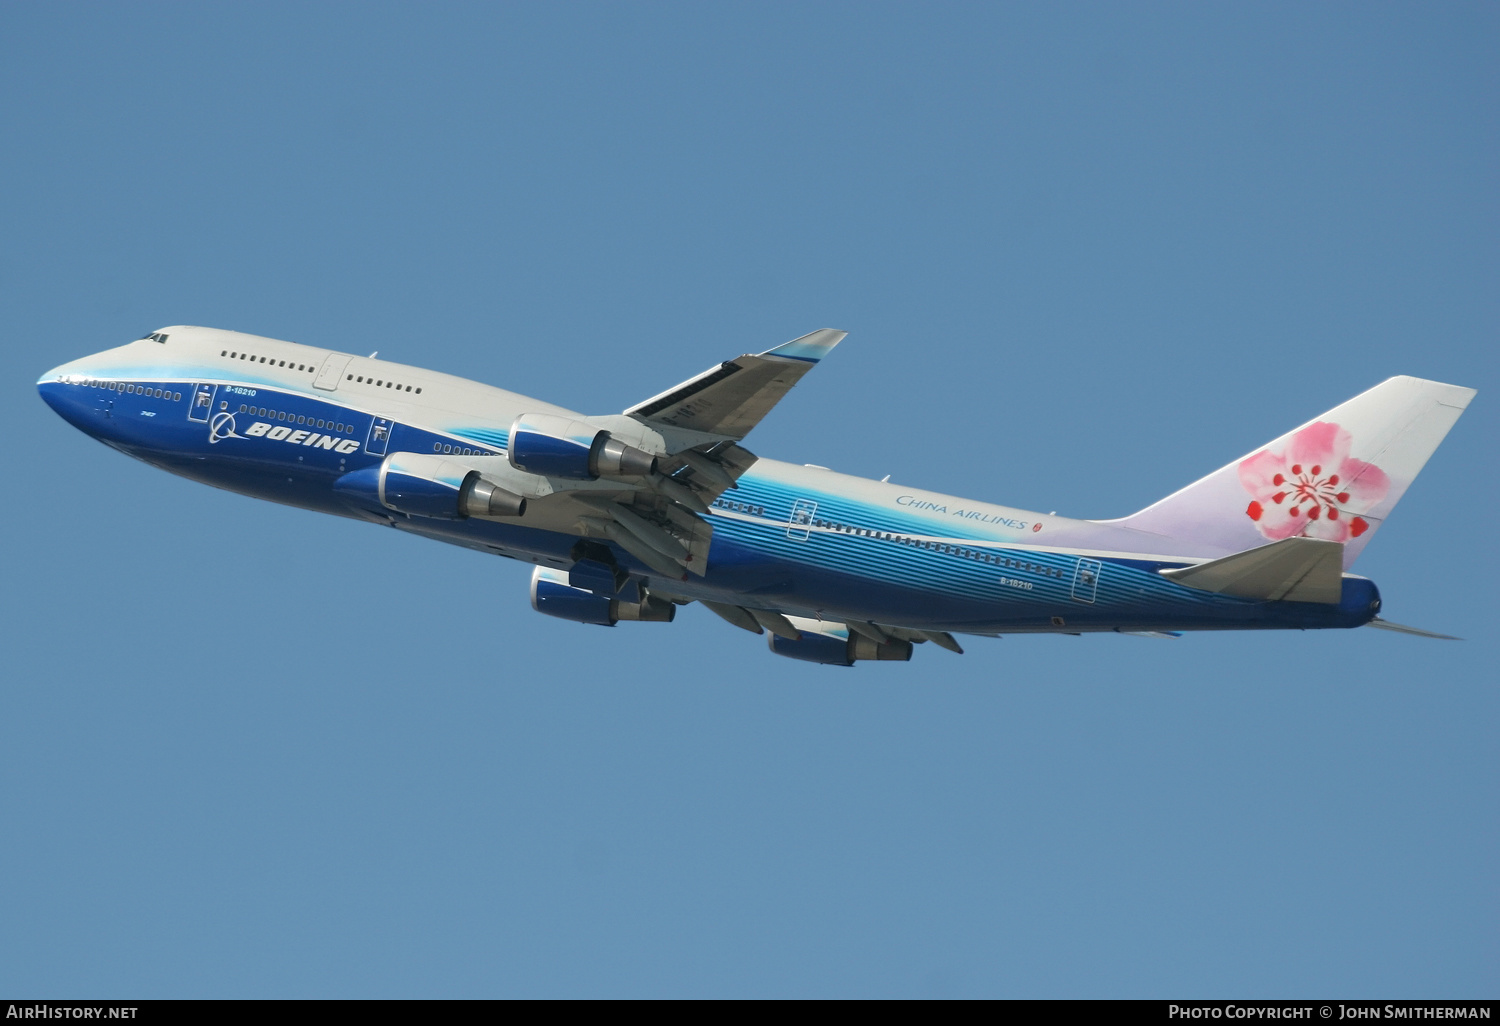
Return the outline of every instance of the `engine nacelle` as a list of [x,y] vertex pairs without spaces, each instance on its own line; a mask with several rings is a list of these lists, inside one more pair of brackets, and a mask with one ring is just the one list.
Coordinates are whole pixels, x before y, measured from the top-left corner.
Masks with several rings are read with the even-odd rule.
[[797,629],[802,636],[796,640],[785,639],[774,634],[768,635],[769,649],[776,654],[825,665],[851,666],[859,660],[878,660],[909,661],[912,654],[912,642],[896,639],[881,643],[851,631],[842,624],[792,616],[787,618]]
[[593,480],[598,478],[641,477],[652,475],[656,469],[656,456],[612,438],[609,432],[584,423],[553,415],[526,414],[517,418],[512,425],[508,445],[508,459],[516,469],[544,476],[580,480]]
[[335,482],[335,489],[359,505],[371,508],[384,508],[414,516],[453,520],[477,517],[488,519],[511,518],[524,515],[526,499],[499,486],[468,465],[442,456],[397,451],[387,456],[380,465],[347,474]]
[[610,597],[572,586],[568,572],[539,566],[533,572],[531,584],[531,605],[537,612],[581,623],[612,626],[619,621],[639,621],[670,622],[675,618],[675,604],[641,591],[639,603]]

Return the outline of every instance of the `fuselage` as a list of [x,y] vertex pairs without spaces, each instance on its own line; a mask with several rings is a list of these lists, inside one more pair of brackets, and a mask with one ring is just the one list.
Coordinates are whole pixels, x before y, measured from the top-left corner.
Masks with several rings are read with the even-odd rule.
[[[1354,627],[1370,621],[1380,604],[1372,582],[1346,574],[1339,604],[1257,601],[1176,585],[1157,572],[1227,555],[1125,527],[1042,514],[761,458],[709,507],[713,536],[705,572],[669,582],[671,591],[686,598],[741,604],[751,595],[758,604],[791,614],[834,620],[854,619],[965,633],[1052,632]],[[37,383],[44,400],[70,423],[113,448],[180,476],[259,498],[386,525],[446,542],[549,567],[566,568],[575,561],[579,535],[569,515],[524,516],[512,521],[425,518],[350,501],[335,483],[398,452],[504,457],[511,425],[522,414],[584,415],[508,391],[435,371],[225,330],[177,326],[56,368]],[[615,552],[619,564],[648,582],[661,576],[626,552]]]

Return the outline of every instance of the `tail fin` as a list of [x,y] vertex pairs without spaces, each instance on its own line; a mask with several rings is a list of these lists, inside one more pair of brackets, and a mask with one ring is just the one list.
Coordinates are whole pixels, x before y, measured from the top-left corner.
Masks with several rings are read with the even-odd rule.
[[1477,392],[1472,389],[1400,375],[1382,383],[1278,439],[1135,514],[1112,523],[1201,547],[1202,553],[1235,552],[1291,537],[1324,539],[1344,543],[1343,564],[1346,569],[1358,556]]

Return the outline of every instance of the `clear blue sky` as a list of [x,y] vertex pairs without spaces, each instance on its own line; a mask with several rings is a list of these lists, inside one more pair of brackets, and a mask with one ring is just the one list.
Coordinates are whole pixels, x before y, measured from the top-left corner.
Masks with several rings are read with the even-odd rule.
[[[0,286],[7,508],[0,615],[0,993],[43,996],[1495,996],[1500,978],[1500,717],[1495,639],[1500,15],[1493,4],[802,4],[8,4],[0,8]],[[963,658],[925,646],[910,663],[841,670],[796,664],[696,607],[673,623],[584,628],[530,612],[527,567],[190,484],[111,452],[54,417],[32,387],[47,368],[177,322],[225,327],[432,366],[591,412],[615,412],[723,359],[829,326],[852,334],[749,440],[758,453],[1071,516],[1129,513],[1396,372],[1478,387],[1481,393],[1356,568],[1381,584],[1389,618],[1468,637],[1448,644],[1375,632],[974,640]]]

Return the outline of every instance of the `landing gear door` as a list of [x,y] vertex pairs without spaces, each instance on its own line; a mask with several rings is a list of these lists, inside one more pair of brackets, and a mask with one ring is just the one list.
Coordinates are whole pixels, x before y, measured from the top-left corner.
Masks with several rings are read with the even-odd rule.
[[210,384],[197,384],[194,389],[188,411],[189,420],[197,422],[207,422],[213,407],[213,400],[217,386]]
[[339,354],[330,354],[325,360],[314,382],[314,388],[330,391],[336,390],[350,360],[350,356]]

